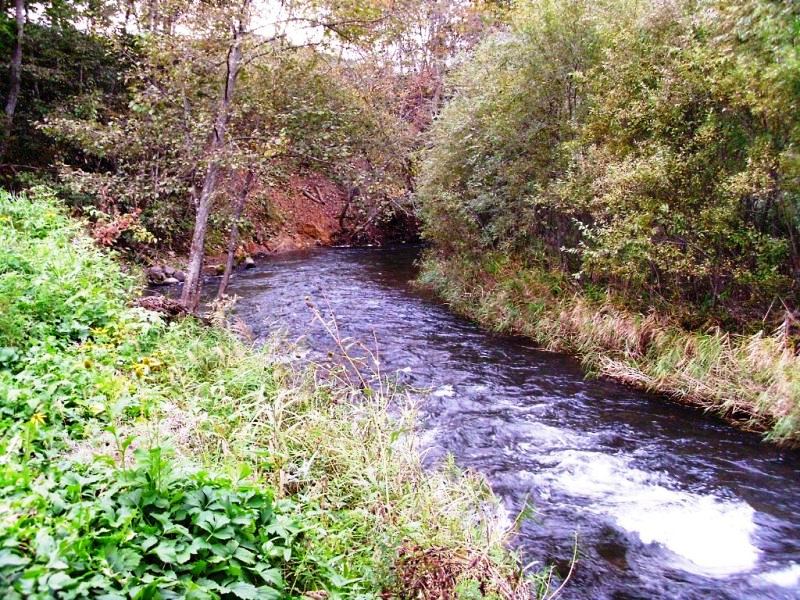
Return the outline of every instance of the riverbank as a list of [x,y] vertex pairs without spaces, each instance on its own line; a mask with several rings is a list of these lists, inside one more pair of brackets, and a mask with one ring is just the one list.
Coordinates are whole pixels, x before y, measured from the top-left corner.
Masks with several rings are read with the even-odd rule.
[[[0,447],[6,459],[0,469],[0,580],[5,597],[110,595],[116,597],[176,594],[207,598],[433,597],[437,594],[518,598],[544,594],[547,578],[524,579],[514,558],[503,546],[508,533],[497,517],[497,503],[483,480],[450,466],[435,472],[423,471],[413,431],[414,411],[400,392],[380,382],[352,384],[345,372],[299,365],[292,347],[277,339],[256,350],[226,328],[205,326],[189,318],[173,322],[130,304],[140,278],[124,273],[110,256],[98,250],[45,190],[29,198],[0,195]],[[386,410],[389,402],[399,410],[391,418]]]
[[506,256],[484,253],[480,257],[452,255],[445,258],[430,252],[423,262],[420,282],[434,291],[457,312],[497,331],[518,334],[531,338],[546,349],[578,355],[590,373],[614,379],[711,412],[742,429],[762,433],[770,442],[789,447],[800,446],[800,359],[795,355],[786,331],[743,336],[718,331],[690,332],[678,327],[663,316],[634,314],[618,308],[608,296],[592,300],[576,292],[563,278]]

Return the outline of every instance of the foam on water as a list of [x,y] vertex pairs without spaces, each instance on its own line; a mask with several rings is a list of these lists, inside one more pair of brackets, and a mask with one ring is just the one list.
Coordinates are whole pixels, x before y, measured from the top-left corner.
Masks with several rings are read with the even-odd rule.
[[586,437],[569,429],[561,427],[557,427],[534,421],[525,424],[525,441],[518,443],[518,450],[532,455],[544,448],[556,449],[557,448],[571,448],[582,447],[588,444]]
[[449,398],[455,396],[455,391],[452,385],[447,384],[434,391],[431,395],[435,397],[444,398]]
[[547,467],[539,476],[540,483],[561,490],[571,496],[591,499],[591,506],[582,509],[609,515],[620,528],[638,535],[644,544],[657,544],[673,554],[672,567],[716,578],[752,570],[757,564],[760,552],[751,540],[755,530],[754,511],[746,502],[720,499],[712,495],[697,494],[676,489],[667,476],[650,473],[631,467],[630,458],[576,450],[568,450],[551,454]]
[[764,582],[781,587],[791,589],[800,586],[800,564],[794,563],[785,568],[764,573],[758,575],[758,579]]

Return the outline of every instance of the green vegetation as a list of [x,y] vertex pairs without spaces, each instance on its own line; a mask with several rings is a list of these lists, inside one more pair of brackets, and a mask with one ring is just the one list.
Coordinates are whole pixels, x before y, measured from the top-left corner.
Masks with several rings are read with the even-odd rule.
[[673,320],[652,312],[645,316],[622,308],[618,300],[601,289],[593,295],[591,289],[578,292],[566,277],[496,252],[479,258],[450,256],[446,259],[429,256],[423,264],[422,283],[432,288],[456,310],[499,331],[519,333],[530,337],[547,349],[578,354],[590,372],[671,396],[677,400],[704,408],[745,429],[766,433],[769,440],[792,447],[800,444],[800,359],[796,356],[786,327],[782,327],[774,334],[736,335],[715,328],[704,332],[690,332],[676,325]]
[[771,1],[685,0],[667,3],[540,0],[517,7],[511,31],[486,41],[452,79],[452,99],[435,125],[421,170],[419,194],[423,206],[424,236],[433,244],[424,278],[461,310],[498,327],[526,332],[546,345],[578,352],[598,371],[708,407],[749,426],[770,429],[773,439],[789,443],[800,440],[800,366],[794,352],[800,275],[800,11],[796,3]]
[[[200,194],[205,165],[198,165],[195,157],[203,153],[214,114],[218,81],[217,65],[208,63],[204,41],[192,46],[184,40],[173,40],[169,46],[143,47],[136,67],[125,70],[124,104],[118,96],[85,95],[69,104],[56,105],[37,125],[41,135],[48,135],[62,154],[58,173],[60,194],[73,205],[82,207],[95,224],[96,238],[106,245],[143,251],[155,249],[185,250],[194,226],[194,207],[190,199]],[[264,226],[269,220],[269,189],[287,186],[291,176],[311,172],[328,177],[345,188],[358,185],[369,198],[398,188],[401,175],[387,158],[403,152],[392,142],[397,123],[364,100],[342,70],[333,69],[312,51],[275,49],[251,61],[237,91],[242,106],[230,115],[229,135],[236,140],[236,147],[227,151],[224,168],[220,168],[220,193],[233,198],[246,173],[252,170],[260,186],[250,199],[250,214]],[[219,251],[224,248],[233,209],[223,201],[210,219],[209,248]],[[365,173],[355,161],[366,156],[374,171]]]
[[[82,32],[64,15],[51,11],[52,18],[49,23],[31,22],[27,24],[23,46],[23,73],[18,107],[10,137],[10,147],[0,174],[7,182],[16,176],[19,184],[48,177],[65,157],[53,140],[35,125],[51,112],[69,106],[78,114],[88,115],[92,108],[91,101],[118,105],[126,103],[125,87],[122,75],[128,70],[137,53],[134,39],[122,36],[116,43],[102,36]],[[0,54],[6,61],[11,55],[15,40],[14,22],[6,14],[0,13]]]
[[[424,579],[425,569],[446,570],[450,587],[501,598],[529,597],[534,585],[542,592],[547,580],[525,581],[502,544],[506,534],[491,515],[492,494],[479,479],[450,467],[423,474],[413,435],[413,415],[400,393],[377,378],[371,385],[350,386],[347,371],[327,373],[294,364],[278,340],[259,351],[246,345],[226,329],[205,326],[191,318],[167,324],[157,314],[126,305],[136,281],[90,243],[46,189],[27,196],[0,195],[0,353],[0,417],[3,423],[0,438],[0,587],[5,598],[280,598],[287,597],[378,598],[383,593],[416,598],[415,580],[404,576],[409,571]],[[391,400],[399,415],[391,418],[386,409]]]
[[388,239],[415,239],[418,223],[413,204],[413,152],[441,104],[443,75],[455,55],[476,44],[480,33],[500,19],[502,3],[484,0],[420,4],[415,0],[345,2],[322,0],[199,2],[195,0],[11,0],[0,2],[0,48],[8,74],[5,110],[0,121],[0,185],[16,191],[47,184],[92,224],[95,239],[150,264],[166,251],[188,256],[182,304],[196,310],[206,249],[214,253],[263,250],[320,242],[373,243]]

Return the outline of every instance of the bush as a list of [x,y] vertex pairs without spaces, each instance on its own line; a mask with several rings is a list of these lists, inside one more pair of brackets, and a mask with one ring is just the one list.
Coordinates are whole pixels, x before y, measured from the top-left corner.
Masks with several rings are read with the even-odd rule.
[[[291,558],[300,528],[291,518],[278,513],[271,494],[251,485],[234,483],[202,473],[180,473],[158,448],[139,453],[137,465],[128,470],[99,465],[82,472],[51,470],[48,477],[32,488],[13,485],[15,473],[6,471],[3,483],[6,509],[20,517],[2,531],[4,547],[0,552],[0,575],[7,590],[7,598],[83,597],[122,598],[180,597],[205,598],[224,596],[243,598],[284,598],[283,564]],[[9,483],[15,491],[9,499]]]
[[453,98],[434,127],[432,145],[423,162],[420,187],[426,236],[443,253],[482,254],[496,249],[554,270],[564,270],[580,285],[609,287],[630,307],[644,311],[654,307],[678,316],[686,326],[703,327],[711,323],[741,329],[759,325],[770,306],[797,305],[800,264],[800,110],[800,57],[797,52],[800,11],[795,3],[765,1],[687,0],[669,3],[587,3],[574,0],[541,0],[518,10],[512,31],[485,43],[452,80]]
[[90,338],[93,330],[101,329],[120,316],[133,282],[122,274],[112,260],[95,249],[90,241],[78,235],[79,225],[68,223],[54,196],[42,190],[33,194],[30,202],[17,199],[0,190],[0,366],[12,366],[36,343],[46,343],[60,347]]

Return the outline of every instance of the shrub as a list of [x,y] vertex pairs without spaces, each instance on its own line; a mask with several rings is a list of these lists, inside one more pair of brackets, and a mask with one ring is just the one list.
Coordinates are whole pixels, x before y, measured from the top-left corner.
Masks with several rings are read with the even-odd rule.
[[84,597],[121,598],[181,597],[208,598],[223,596],[242,598],[284,598],[283,566],[290,559],[301,528],[289,517],[279,513],[271,495],[258,487],[217,478],[204,473],[181,473],[157,448],[140,452],[135,467],[126,469],[97,465],[82,472],[53,470],[34,486],[20,485],[9,498],[8,489],[16,474],[7,469],[3,477],[4,509],[19,517],[0,529],[4,548],[0,553],[0,573],[8,598]]
[[30,201],[18,199],[0,190],[0,365],[12,366],[33,344],[44,342],[62,347],[73,342],[89,340],[93,329],[101,329],[120,315],[133,283],[131,278],[124,276],[109,257],[100,253],[85,237],[78,235],[79,225],[68,222],[53,195],[42,189],[32,195]]
[[451,81],[452,98],[435,127],[423,164],[420,184],[425,234],[443,255],[454,252],[476,256],[496,250],[567,273],[580,285],[610,287],[626,305],[643,312],[653,307],[671,313],[693,328],[718,323],[737,330],[758,327],[771,306],[797,305],[800,240],[800,110],[800,57],[797,52],[800,11],[795,2],[688,0],[667,3],[540,0],[518,9],[512,30],[485,43]]

